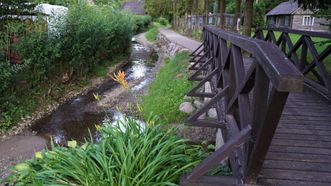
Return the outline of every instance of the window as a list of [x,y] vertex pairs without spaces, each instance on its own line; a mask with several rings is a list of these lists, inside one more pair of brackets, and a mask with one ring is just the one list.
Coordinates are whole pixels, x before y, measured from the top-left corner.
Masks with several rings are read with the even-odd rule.
[[313,26],[314,24],[314,17],[310,16],[303,16],[303,20],[302,25],[307,26]]

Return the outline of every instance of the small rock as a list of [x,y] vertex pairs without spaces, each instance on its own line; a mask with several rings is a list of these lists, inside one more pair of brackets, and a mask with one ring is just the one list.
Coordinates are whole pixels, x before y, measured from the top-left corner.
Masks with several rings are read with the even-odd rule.
[[202,120],[206,118],[206,113],[202,113],[204,114],[200,115],[198,119],[201,119]]
[[200,101],[196,100],[193,102],[195,107],[198,109],[200,109],[203,105]]
[[190,69],[194,64],[195,63],[191,63],[188,65],[188,69]]
[[216,108],[211,108],[213,109],[209,109],[208,114],[209,117],[215,119],[217,119],[217,113]]
[[194,107],[193,107],[192,103],[188,102],[183,102],[180,106],[180,108],[179,106],[180,111],[185,113],[190,114],[194,111]]
[[[211,86],[209,81],[208,80],[205,84],[205,92],[209,93],[213,92],[211,90]],[[211,98],[205,98],[205,102],[207,102],[211,100]]]
[[192,102],[193,98],[189,96],[185,95],[183,99],[185,102]]

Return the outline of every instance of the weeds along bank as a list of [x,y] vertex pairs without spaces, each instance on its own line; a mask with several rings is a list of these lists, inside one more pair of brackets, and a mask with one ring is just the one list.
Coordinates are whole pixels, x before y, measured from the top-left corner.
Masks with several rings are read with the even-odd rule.
[[103,66],[112,64],[118,56],[126,56],[130,51],[130,46],[133,33],[138,32],[148,26],[150,19],[148,16],[133,17],[133,16],[116,8],[107,5],[97,6],[79,2],[68,6],[68,14],[59,20],[52,30],[47,30],[47,24],[44,17],[40,15],[35,21],[23,20],[12,20],[8,21],[0,27],[0,80],[1,84],[0,89],[0,130],[4,130],[9,129],[23,117],[33,111],[40,104],[44,104],[46,100],[55,100],[62,96],[65,89],[73,89],[78,88],[88,80],[90,76],[101,73],[98,71],[104,69]]

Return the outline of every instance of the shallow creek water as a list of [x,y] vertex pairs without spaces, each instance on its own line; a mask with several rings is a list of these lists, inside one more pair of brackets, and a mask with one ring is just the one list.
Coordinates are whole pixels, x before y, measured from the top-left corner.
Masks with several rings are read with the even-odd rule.
[[[111,122],[121,119],[122,115],[113,106],[106,110],[97,108],[91,109],[90,107],[97,104],[95,99],[92,93],[97,93],[102,96],[104,96],[119,88],[118,82],[117,83],[110,79],[110,80],[84,95],[78,96],[72,99],[61,106],[50,115],[36,122],[31,128],[32,130],[37,132],[37,135],[49,138],[51,137],[56,144],[63,144],[67,141],[73,139],[78,141],[82,141],[86,138],[89,138],[90,134],[95,138],[97,135],[95,125],[100,124],[105,120],[111,120]],[[132,47],[132,51],[129,62],[123,69],[127,75],[126,78],[129,83],[134,81],[134,84],[131,88],[131,93],[138,94],[143,89],[153,80],[152,73],[158,59],[156,54],[153,50],[133,41]],[[116,103],[121,105],[121,102]]]

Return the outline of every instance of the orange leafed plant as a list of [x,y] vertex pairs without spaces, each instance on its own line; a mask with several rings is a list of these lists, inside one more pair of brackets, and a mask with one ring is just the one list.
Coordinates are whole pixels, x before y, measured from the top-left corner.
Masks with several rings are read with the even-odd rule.
[[125,79],[125,74],[126,76],[125,72],[120,70],[119,72],[118,70],[117,74],[115,73],[113,74],[112,79],[117,82],[122,86],[125,88],[128,88],[128,83]]

